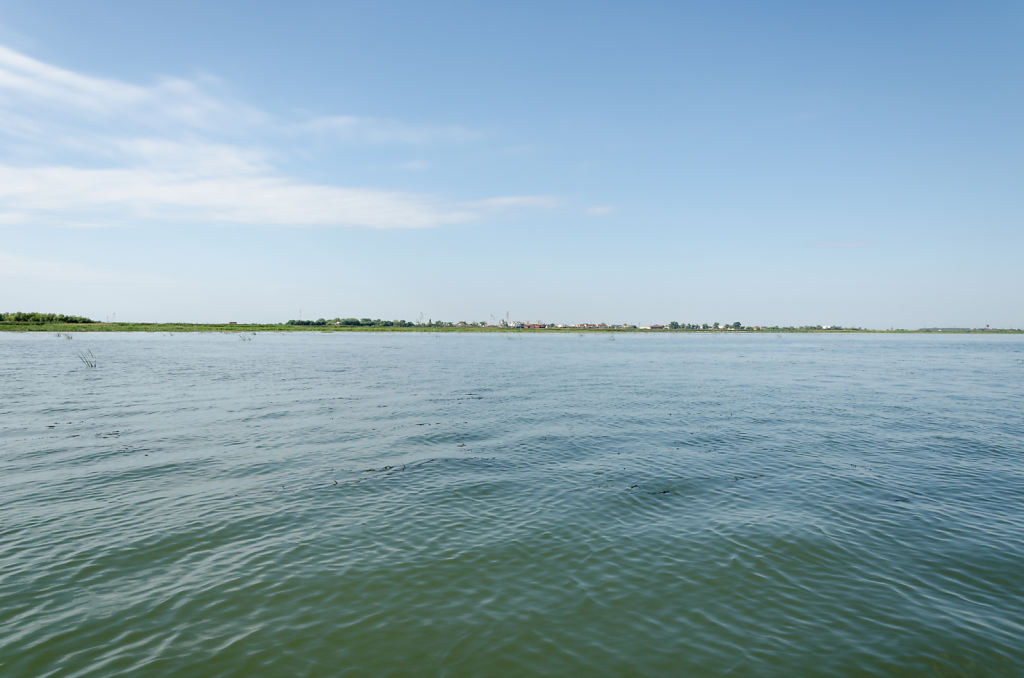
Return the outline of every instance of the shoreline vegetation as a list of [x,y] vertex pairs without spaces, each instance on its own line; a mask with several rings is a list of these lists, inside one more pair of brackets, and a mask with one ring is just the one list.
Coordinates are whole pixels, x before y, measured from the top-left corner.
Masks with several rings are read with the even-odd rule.
[[805,326],[747,326],[737,322],[729,324],[715,323],[690,324],[673,322],[664,325],[548,324],[544,323],[504,322],[496,324],[439,321],[417,322],[346,318],[342,319],[292,320],[282,323],[178,323],[98,322],[85,317],[58,314],[17,312],[0,314],[0,332],[293,332],[297,331],[332,332],[517,332],[572,333],[592,332],[609,333],[794,333],[934,334],[1024,334],[1024,328],[967,328],[871,329],[825,325]]

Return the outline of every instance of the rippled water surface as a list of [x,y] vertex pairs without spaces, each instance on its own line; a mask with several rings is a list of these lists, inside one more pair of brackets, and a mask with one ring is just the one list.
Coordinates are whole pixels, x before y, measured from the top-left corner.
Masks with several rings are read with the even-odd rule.
[[[267,333],[243,341],[236,335],[0,334],[0,676],[663,675],[1021,675],[1024,661],[1024,338],[1017,336],[463,334]],[[98,363],[89,369],[76,354],[89,349]]]

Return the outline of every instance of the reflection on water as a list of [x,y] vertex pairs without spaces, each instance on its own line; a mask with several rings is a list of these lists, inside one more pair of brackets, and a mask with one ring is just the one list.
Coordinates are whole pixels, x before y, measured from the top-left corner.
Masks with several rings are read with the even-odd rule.
[[[49,335],[0,334],[0,675],[510,675],[537,674],[656,675],[785,674],[1010,675],[1024,668],[1024,465],[1021,457],[1024,435],[1021,337],[686,335],[474,335],[301,333],[254,335],[77,335],[72,343]],[[94,369],[78,358],[91,350]]]

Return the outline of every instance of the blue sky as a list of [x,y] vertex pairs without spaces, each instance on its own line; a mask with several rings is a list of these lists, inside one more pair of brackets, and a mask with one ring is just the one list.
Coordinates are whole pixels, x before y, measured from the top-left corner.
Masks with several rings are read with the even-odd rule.
[[865,2],[565,3],[393,2],[0,2],[0,309],[62,312],[137,321],[266,321],[337,316],[487,320],[491,315],[552,322],[723,322],[889,326],[1024,326],[1024,7],[1021,3]]

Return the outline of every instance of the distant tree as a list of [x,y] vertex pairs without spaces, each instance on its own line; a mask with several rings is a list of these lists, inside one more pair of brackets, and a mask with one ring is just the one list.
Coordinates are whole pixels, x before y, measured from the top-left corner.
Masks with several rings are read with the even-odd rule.
[[680,328],[680,324],[676,321],[672,321],[668,324],[669,329],[676,330]]
[[741,323],[737,321],[732,324],[733,329],[739,330],[742,326],[742,324]]

